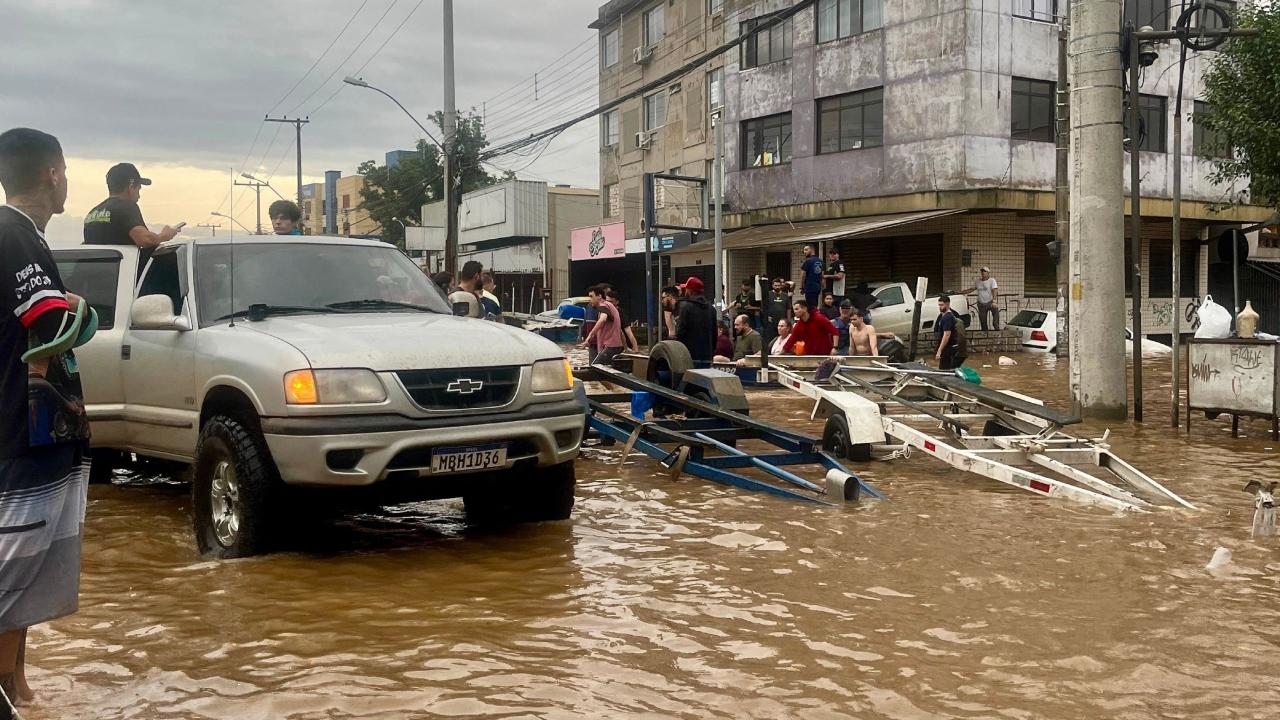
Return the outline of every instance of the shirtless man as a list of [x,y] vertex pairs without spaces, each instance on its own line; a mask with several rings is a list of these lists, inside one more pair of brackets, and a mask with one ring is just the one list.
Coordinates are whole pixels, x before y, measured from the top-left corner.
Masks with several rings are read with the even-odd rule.
[[878,333],[872,325],[865,323],[861,314],[853,313],[849,319],[849,339],[850,343],[849,355],[873,356],[877,354],[878,342],[879,337],[892,337],[893,333]]

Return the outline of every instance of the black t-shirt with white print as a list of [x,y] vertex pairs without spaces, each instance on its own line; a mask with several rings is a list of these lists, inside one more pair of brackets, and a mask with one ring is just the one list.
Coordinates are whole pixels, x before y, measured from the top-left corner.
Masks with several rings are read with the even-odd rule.
[[42,234],[29,217],[14,207],[0,205],[0,460],[26,456],[32,447],[87,439],[88,432],[84,417],[81,385],[73,354],[69,351],[51,359],[43,380],[28,380],[29,367],[20,359],[29,347],[29,330],[36,321],[49,312],[67,311],[69,306],[56,264]]

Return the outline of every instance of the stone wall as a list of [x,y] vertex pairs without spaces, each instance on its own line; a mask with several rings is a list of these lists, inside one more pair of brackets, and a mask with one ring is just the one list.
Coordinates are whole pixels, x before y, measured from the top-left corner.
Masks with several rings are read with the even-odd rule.
[[[966,335],[968,340],[969,352],[970,357],[988,354],[1007,354],[1021,352],[1021,333],[1008,329],[999,330],[967,330]],[[921,337],[919,351],[921,355],[931,355],[936,352],[936,337],[931,333]]]

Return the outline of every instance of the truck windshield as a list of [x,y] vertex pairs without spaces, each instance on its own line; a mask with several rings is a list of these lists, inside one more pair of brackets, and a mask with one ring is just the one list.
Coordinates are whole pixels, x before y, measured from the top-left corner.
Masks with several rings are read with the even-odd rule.
[[234,309],[232,305],[231,249],[229,245],[196,244],[195,277],[202,326],[207,326],[236,313],[243,313],[252,305],[322,308],[347,312],[433,312],[451,315],[450,308],[438,289],[412,261],[395,248],[321,243],[254,243],[250,241],[236,244],[234,251]]

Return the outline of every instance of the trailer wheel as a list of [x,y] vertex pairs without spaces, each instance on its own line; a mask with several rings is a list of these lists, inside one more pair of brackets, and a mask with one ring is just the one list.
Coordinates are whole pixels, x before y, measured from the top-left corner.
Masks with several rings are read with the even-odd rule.
[[[682,342],[671,340],[658,342],[651,351],[646,380],[660,384],[671,389],[678,388],[683,378],[684,373],[693,368],[693,363],[690,353]],[[662,373],[666,373],[666,381],[662,377]]]
[[824,450],[833,454],[840,458],[858,461],[870,461],[871,451],[870,444],[855,444],[851,442],[851,437],[847,421],[843,414],[835,414],[828,418],[824,427],[822,442]]

